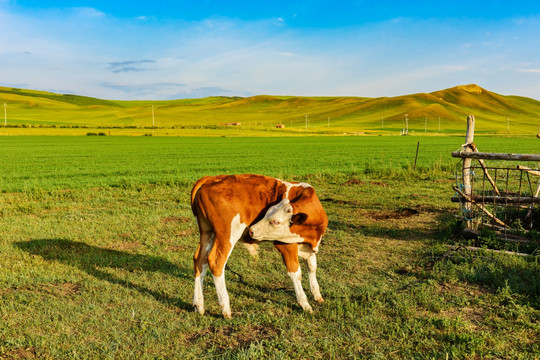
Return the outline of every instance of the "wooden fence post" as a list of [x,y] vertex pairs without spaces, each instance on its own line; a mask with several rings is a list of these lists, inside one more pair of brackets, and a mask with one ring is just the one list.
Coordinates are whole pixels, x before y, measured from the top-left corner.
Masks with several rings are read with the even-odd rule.
[[417,145],[415,158],[413,170],[415,171],[416,170],[417,158],[418,158],[419,144],[420,142],[418,141]]
[[[472,159],[467,157],[463,159],[462,177],[463,181],[463,193],[472,200],[472,192],[471,169]],[[474,115],[469,115],[467,118],[467,127],[466,140],[463,152],[473,152],[472,147],[468,145],[473,144],[474,136],[474,132],[475,120]],[[466,222],[466,229],[472,229],[473,225],[473,221],[469,221],[472,217],[473,203],[466,200],[464,206],[464,210],[467,221]]]

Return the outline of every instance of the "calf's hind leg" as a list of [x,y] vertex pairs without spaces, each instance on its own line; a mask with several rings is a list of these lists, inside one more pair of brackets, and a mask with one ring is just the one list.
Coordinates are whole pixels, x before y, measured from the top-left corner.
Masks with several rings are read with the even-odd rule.
[[199,221],[200,237],[200,242],[194,256],[194,264],[195,278],[194,289],[193,306],[196,311],[201,314],[205,313],[204,305],[203,284],[206,273],[208,269],[208,255],[213,246],[214,242],[215,234],[210,225],[203,221]]

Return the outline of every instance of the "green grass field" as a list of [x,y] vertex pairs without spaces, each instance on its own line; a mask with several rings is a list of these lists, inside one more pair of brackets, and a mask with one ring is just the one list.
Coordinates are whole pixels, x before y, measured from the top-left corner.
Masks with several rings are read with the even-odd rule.
[[[443,244],[450,240],[457,206],[449,201],[456,162],[449,154],[463,143],[463,137],[305,137],[295,138],[82,137],[21,136],[0,138],[0,359],[153,359],[157,358],[294,359],[364,358],[373,359],[539,359],[538,335],[540,331],[540,269],[537,256],[521,257],[484,252],[450,251]],[[314,314],[305,314],[296,303],[294,292],[280,256],[269,243],[263,244],[257,263],[240,246],[232,253],[226,274],[234,319],[222,319],[211,277],[205,283],[207,314],[202,317],[192,311],[192,257],[198,243],[198,231],[188,202],[191,183],[206,174],[256,172],[291,180],[310,182],[316,189],[331,222],[320,249],[318,277],[326,303],[314,306]],[[537,153],[539,140],[531,136],[519,138],[478,137],[475,142],[481,151]],[[412,169],[417,141],[421,141],[417,170]],[[304,267],[304,289],[308,286]]]
[[[456,161],[448,155],[463,143],[463,137],[387,137],[376,136],[370,137],[229,138],[143,137],[0,137],[0,162],[2,169],[0,176],[0,191],[9,192],[39,189],[48,190],[109,186],[122,187],[145,184],[190,184],[203,174],[240,173],[261,173],[280,177],[342,173],[353,174],[374,171],[388,174],[412,169],[417,145],[420,141],[417,164],[418,170],[449,169]],[[533,136],[516,138],[477,137],[475,142],[481,151],[536,153],[540,147],[540,141]]]

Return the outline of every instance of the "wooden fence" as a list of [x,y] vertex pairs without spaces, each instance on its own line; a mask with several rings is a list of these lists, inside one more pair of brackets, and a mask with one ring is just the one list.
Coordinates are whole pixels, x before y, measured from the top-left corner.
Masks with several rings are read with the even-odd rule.
[[[523,154],[491,153],[479,152],[474,143],[474,116],[470,115],[467,119],[467,130],[466,141],[459,151],[451,152],[453,157],[462,159],[462,166],[456,176],[455,194],[451,200],[460,204],[460,217],[465,223],[465,231],[473,234],[482,227],[488,227],[503,234],[505,238],[516,238],[534,232],[540,233],[540,171],[537,166],[540,161],[540,154]],[[521,164],[516,165],[516,161],[527,162],[528,167]]]

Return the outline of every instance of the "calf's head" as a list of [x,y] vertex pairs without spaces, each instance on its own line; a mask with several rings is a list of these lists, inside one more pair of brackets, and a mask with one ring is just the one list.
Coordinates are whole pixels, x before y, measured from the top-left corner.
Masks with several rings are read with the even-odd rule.
[[250,227],[249,234],[253,239],[261,241],[266,240],[293,243],[302,242],[303,240],[298,234],[292,233],[290,227],[295,224],[299,225],[305,222],[308,216],[304,213],[293,214],[294,209],[289,200],[290,199],[283,199],[277,204],[270,207],[262,219]]

